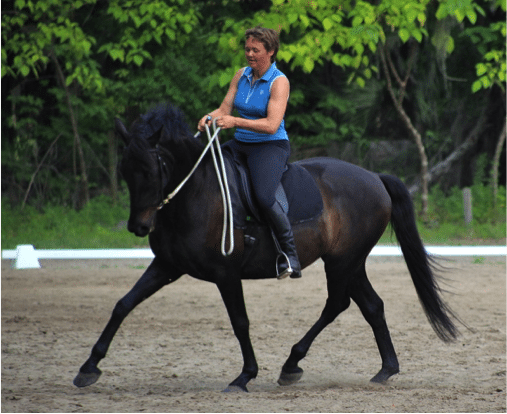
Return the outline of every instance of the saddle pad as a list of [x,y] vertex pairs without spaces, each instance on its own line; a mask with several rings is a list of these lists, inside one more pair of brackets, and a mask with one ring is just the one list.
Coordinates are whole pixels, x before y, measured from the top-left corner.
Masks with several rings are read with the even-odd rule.
[[[289,206],[288,216],[291,224],[295,224],[314,219],[322,213],[323,209],[322,197],[314,179],[306,169],[296,163],[287,165],[287,169],[284,173],[281,181],[284,188]],[[263,223],[262,214],[259,210],[253,194],[247,167],[244,160],[228,146],[225,143],[222,147],[228,178],[229,186],[234,213],[234,226],[238,228],[245,228],[247,223],[247,217]]]
[[313,219],[321,214],[323,210],[323,202],[321,194],[314,179],[304,167],[294,163],[289,163],[287,171],[284,174],[281,181],[286,193],[289,207],[288,217],[293,224]]

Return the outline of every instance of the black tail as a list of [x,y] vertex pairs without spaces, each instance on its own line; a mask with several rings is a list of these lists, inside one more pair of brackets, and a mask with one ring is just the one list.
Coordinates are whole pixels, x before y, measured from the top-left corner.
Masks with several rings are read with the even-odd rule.
[[438,285],[431,263],[431,258],[426,251],[418,233],[415,220],[413,204],[409,193],[403,182],[396,177],[383,174],[378,174],[392,200],[391,224],[396,235],[419,298],[425,313],[434,330],[440,339],[447,342],[454,340],[459,333],[452,319],[459,320],[440,296],[441,289]]

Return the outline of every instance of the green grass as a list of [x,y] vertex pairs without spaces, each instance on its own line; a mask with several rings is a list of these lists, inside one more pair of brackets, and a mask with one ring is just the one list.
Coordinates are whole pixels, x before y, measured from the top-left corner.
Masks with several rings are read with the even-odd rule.
[[[505,222],[501,223],[489,223],[484,224],[476,223],[466,227],[464,223],[445,223],[439,226],[430,228],[419,220],[418,223],[418,228],[421,238],[426,245],[452,245],[456,246],[465,245],[506,245],[506,233]],[[397,244],[396,238],[389,225],[387,229],[381,238],[378,244]]]
[[55,249],[102,248],[125,248],[148,247],[148,238],[139,238],[127,231],[126,226],[129,210],[125,202],[120,201],[115,205],[106,197],[96,197],[85,208],[78,212],[71,208],[59,206],[46,207],[42,213],[29,206],[23,210],[7,208],[2,204],[2,226],[1,235],[2,249],[12,249],[21,244],[31,244],[40,249]]
[[[21,244],[32,244],[38,249],[119,248],[131,248],[148,247],[148,238],[139,238],[127,231],[126,224],[129,212],[128,205],[128,197],[124,194],[115,205],[107,196],[95,197],[83,210],[77,212],[68,207],[56,206],[49,206],[41,212],[27,205],[22,212],[19,208],[14,209],[2,202],[1,237],[1,249],[12,249]],[[471,245],[492,244],[504,245],[506,240],[505,197],[505,187],[501,187],[499,199],[494,207],[489,197],[489,187],[476,184],[472,189],[474,204],[474,222],[469,226],[464,225],[460,190],[456,189],[446,196],[437,188],[432,191],[429,203],[430,207],[428,223],[418,222],[418,229],[425,244],[448,245]],[[396,239],[388,227],[379,244],[396,244]],[[419,210],[420,201],[415,200],[416,209]]]

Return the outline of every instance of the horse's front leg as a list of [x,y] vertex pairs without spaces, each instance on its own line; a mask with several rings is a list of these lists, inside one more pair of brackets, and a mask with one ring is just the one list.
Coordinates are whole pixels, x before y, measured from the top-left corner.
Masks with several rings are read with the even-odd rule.
[[101,375],[101,371],[97,366],[100,361],[105,357],[109,347],[118,329],[125,318],[136,306],[159,290],[164,286],[174,281],[179,278],[182,274],[169,274],[168,270],[165,266],[161,266],[155,258],[143,275],[127,295],[117,302],[110,319],[94,347],[89,358],[81,367],[78,374],[74,380],[74,385],[81,387],[89,386],[97,381]]
[[239,275],[236,277],[229,277],[222,283],[217,283],[229,316],[235,335],[239,341],[244,361],[243,369],[240,375],[224,390],[225,392],[240,391],[248,392],[247,385],[249,381],[257,376],[258,371],[258,367],[251,342],[249,332],[249,320],[247,314],[244,298],[241,280]]

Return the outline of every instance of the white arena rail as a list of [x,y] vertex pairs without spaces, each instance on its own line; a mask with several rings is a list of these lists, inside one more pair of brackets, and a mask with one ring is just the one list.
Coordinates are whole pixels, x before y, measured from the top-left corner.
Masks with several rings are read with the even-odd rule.
[[[155,258],[150,248],[137,248],[135,249],[34,249],[37,259],[146,259]],[[431,254],[443,256],[507,256],[507,246],[426,246],[426,250]],[[399,246],[384,246],[380,245],[374,247],[369,256],[402,256]],[[17,250],[2,250],[2,259],[17,259]]]
[[[126,249],[36,249],[31,245],[19,245],[16,250],[2,250],[2,259],[9,259],[16,260],[14,267],[18,269],[35,268],[40,268],[39,259],[148,259],[152,259],[154,256],[150,248]],[[426,246],[426,250],[431,254],[439,256],[507,256],[507,246]],[[402,252],[398,246],[384,246],[375,246],[369,256],[401,256]]]
[[[149,259],[154,257],[151,249],[147,249],[138,248],[136,249],[46,249],[34,249],[36,257],[39,259],[128,259]],[[18,250],[2,250],[2,259],[16,259]]]

